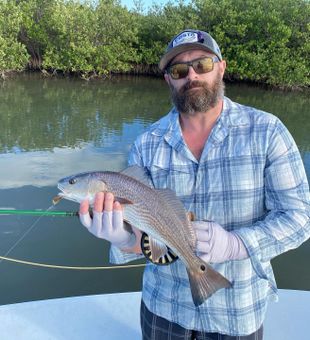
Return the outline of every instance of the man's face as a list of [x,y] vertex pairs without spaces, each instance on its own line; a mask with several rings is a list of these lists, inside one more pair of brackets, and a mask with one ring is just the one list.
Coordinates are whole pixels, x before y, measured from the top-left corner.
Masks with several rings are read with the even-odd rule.
[[[205,112],[213,108],[224,95],[224,85],[222,80],[226,65],[224,61],[215,63],[212,71],[207,73],[199,74],[191,67],[189,67],[189,71],[186,77],[179,79],[173,79],[169,74],[165,74],[165,78],[171,90],[172,101],[181,114],[193,115],[199,112]],[[175,57],[171,64],[186,62],[195,60],[199,58],[207,57],[211,57],[214,55],[201,50],[194,50],[192,51],[185,52]]]

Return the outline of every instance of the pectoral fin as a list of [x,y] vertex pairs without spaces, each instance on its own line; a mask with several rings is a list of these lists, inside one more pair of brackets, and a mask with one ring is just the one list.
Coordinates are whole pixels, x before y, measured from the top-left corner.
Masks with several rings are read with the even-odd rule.
[[133,202],[129,200],[128,200],[125,198],[119,197],[115,197],[115,201],[117,201],[121,204],[124,205],[129,204],[133,204]]
[[150,236],[149,235],[150,252],[151,250],[152,258],[153,262],[156,262],[167,253],[168,250],[166,245],[165,244]]

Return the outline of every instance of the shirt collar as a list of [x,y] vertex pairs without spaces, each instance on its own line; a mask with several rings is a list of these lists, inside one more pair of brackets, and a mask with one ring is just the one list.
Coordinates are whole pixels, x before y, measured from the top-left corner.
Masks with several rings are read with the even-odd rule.
[[224,100],[223,109],[221,114],[221,118],[227,122],[227,126],[234,126],[249,125],[250,123],[249,115],[245,114],[244,110],[241,110],[240,104],[234,102],[228,98],[224,96]]
[[[217,121],[212,130],[210,137],[210,141],[214,144],[220,144],[226,137],[229,133],[230,128],[234,126],[247,125],[250,123],[249,116],[245,114],[240,112],[240,105],[232,101],[228,98],[224,96],[223,104],[223,108],[221,113]],[[169,113],[158,121],[158,122],[154,127],[152,131],[152,135],[162,136],[171,146],[177,150],[179,150],[185,146],[184,141],[182,135],[181,128],[179,120],[179,113],[174,106]]]
[[174,106],[169,113],[161,119],[160,119],[158,123],[152,131],[152,135],[163,136],[167,143],[177,150],[179,150],[184,147],[184,143],[182,135],[181,128],[179,120],[179,113]]

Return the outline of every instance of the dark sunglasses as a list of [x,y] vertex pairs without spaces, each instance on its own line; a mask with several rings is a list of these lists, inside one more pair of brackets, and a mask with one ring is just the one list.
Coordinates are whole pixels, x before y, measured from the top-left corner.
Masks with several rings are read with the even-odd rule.
[[205,57],[193,60],[193,61],[178,63],[171,65],[167,67],[166,72],[174,79],[179,79],[184,78],[188,75],[189,71],[189,67],[192,66],[194,70],[197,74],[202,74],[207,73],[212,71],[214,66],[214,63],[219,62],[219,58],[216,56],[212,57]]

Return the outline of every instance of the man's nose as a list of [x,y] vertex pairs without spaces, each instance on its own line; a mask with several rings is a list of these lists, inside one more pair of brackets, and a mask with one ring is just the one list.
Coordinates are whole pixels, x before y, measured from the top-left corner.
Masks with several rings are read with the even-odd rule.
[[193,79],[198,77],[198,75],[195,71],[193,67],[194,66],[189,66],[189,68],[187,78],[189,79]]

